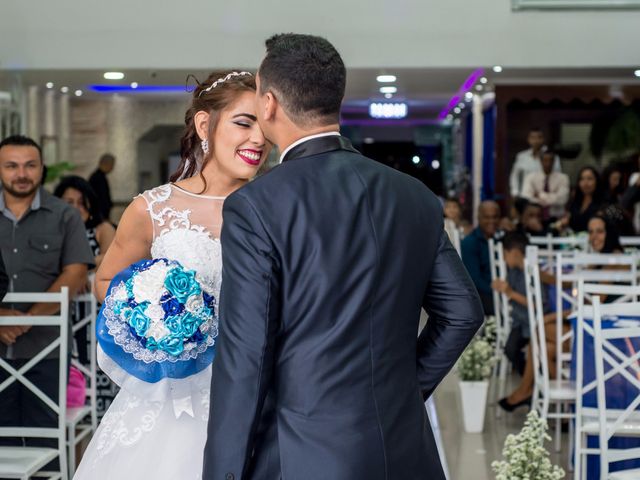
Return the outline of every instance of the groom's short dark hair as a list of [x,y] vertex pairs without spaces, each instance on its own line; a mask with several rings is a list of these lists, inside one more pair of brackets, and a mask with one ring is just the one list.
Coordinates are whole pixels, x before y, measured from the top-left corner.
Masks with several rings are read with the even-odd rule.
[[265,42],[267,53],[259,69],[261,94],[272,91],[287,114],[294,123],[304,126],[311,124],[329,125],[339,121],[341,103],[344,96],[346,81],[346,70],[341,57],[333,45],[322,37],[301,34],[288,33],[273,35]]

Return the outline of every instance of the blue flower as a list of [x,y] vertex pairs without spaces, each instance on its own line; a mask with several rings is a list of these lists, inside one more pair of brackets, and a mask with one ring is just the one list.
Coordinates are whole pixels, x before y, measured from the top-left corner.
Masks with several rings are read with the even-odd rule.
[[139,337],[144,337],[149,327],[149,318],[145,315],[144,310],[145,306],[139,306],[135,308],[130,310],[130,312],[127,312],[128,316],[128,323],[134,330]]
[[177,315],[175,316],[170,316],[164,320],[165,326],[172,334],[176,335],[180,335],[182,331],[182,315]]
[[201,293],[201,288],[195,277],[195,271],[186,271],[177,267],[172,269],[167,273],[164,285],[167,289],[179,302],[184,304],[191,295],[197,295]]
[[177,300],[177,299],[167,292],[162,297],[160,300],[162,308],[167,316],[173,316],[181,314],[184,310],[184,305]]
[[198,329],[198,328],[202,323],[201,319],[187,312],[182,318],[182,334],[184,338],[189,338],[193,336]]
[[158,342],[153,338],[154,337],[144,338],[145,342],[144,347],[153,352],[154,351],[158,350]]
[[168,353],[173,356],[177,356],[181,354],[184,349],[183,340],[181,336],[167,335],[161,339],[158,343],[158,349],[162,350]]
[[214,297],[210,295],[206,292],[203,292],[203,298],[206,305],[212,310],[215,308],[216,301]]

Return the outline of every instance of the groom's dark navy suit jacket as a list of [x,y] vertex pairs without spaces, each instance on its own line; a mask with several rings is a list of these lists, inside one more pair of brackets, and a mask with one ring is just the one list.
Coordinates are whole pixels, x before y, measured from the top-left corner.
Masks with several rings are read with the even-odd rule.
[[[475,288],[444,231],[442,209],[436,196],[417,180],[360,155],[343,136],[329,136],[308,140],[289,151],[281,165],[232,194],[225,202],[222,237],[223,273],[217,352],[213,367],[212,396],[203,475],[204,480],[264,479],[305,480],[381,480],[444,479],[442,468],[423,402],[439,384],[483,322],[482,308]],[[419,339],[417,333],[422,306],[430,317]]]

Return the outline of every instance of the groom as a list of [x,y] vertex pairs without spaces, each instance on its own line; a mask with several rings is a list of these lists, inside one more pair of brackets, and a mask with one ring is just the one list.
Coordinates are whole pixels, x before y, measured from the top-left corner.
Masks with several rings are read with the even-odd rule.
[[[339,114],[345,88],[346,71],[340,55],[326,39],[308,35],[280,34],[266,41],[267,52],[257,75],[257,116],[266,137],[281,148],[281,165],[229,196],[224,204],[223,253],[223,282],[220,310],[220,332],[213,370],[212,396],[203,474],[205,480],[273,479],[300,480],[380,480],[445,479],[423,402],[449,371],[484,320],[477,292],[443,229],[443,213],[437,197],[419,181],[362,156],[339,131]],[[417,339],[421,307],[429,313],[428,324]]]

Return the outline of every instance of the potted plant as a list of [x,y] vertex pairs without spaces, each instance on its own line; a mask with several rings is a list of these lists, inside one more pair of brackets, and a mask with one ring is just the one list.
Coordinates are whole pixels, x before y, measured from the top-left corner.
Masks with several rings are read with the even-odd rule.
[[495,360],[495,349],[487,337],[481,335],[474,338],[460,357],[457,368],[460,387],[465,431],[469,433],[477,433],[483,430],[489,384],[489,380]]
[[528,415],[523,428],[517,435],[511,434],[506,438],[502,454],[505,459],[500,461],[493,461],[492,468],[498,480],[558,480],[565,477],[565,472],[561,467],[552,465],[549,459],[549,454],[544,446],[545,440],[552,440],[547,433],[547,422],[538,415],[537,411],[532,410]]

